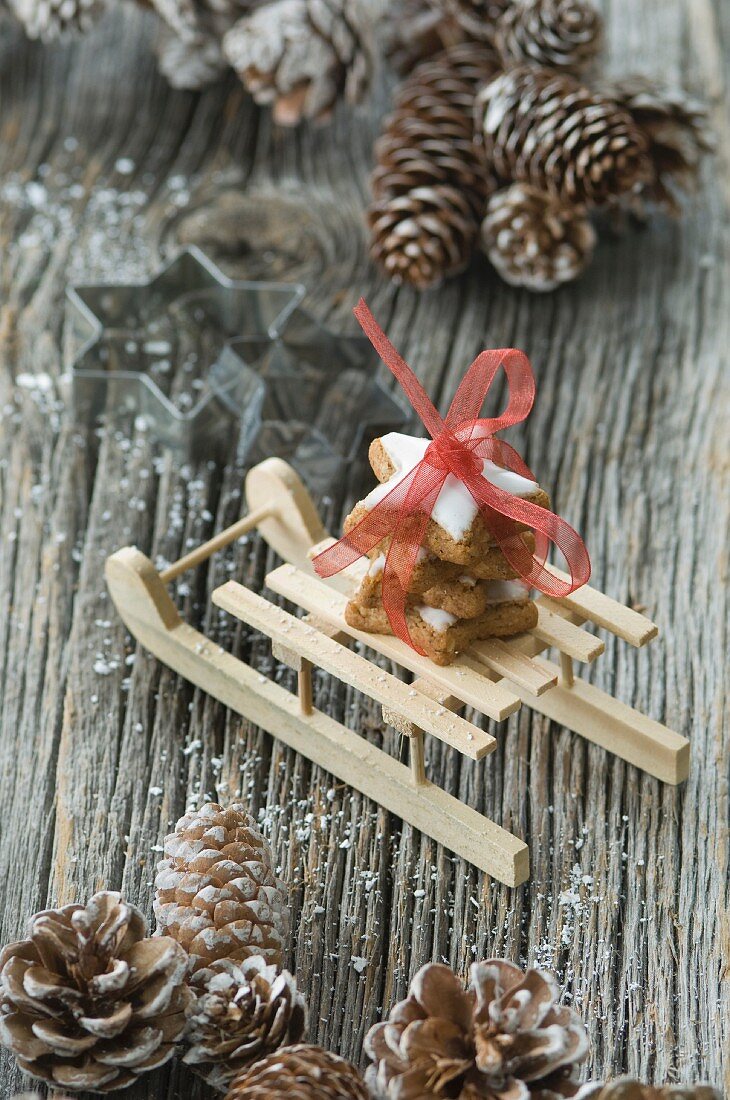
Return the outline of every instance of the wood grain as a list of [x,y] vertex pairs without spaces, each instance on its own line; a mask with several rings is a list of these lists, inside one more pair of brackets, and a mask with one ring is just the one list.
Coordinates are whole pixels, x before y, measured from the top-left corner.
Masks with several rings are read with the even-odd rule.
[[[654,1081],[707,1079],[730,1090],[728,986],[730,953],[729,788],[727,713],[728,348],[730,344],[730,114],[728,107],[730,8],[721,0],[613,0],[606,8],[612,71],[649,70],[709,95],[720,145],[702,196],[680,224],[659,219],[644,231],[604,239],[584,280],[539,299],[504,286],[481,260],[458,281],[425,296],[387,286],[367,265],[360,221],[373,138],[388,101],[387,81],[354,113],[342,109],[330,129],[278,133],[231,79],[200,96],[170,91],[154,71],[148,18],[119,4],[90,40],[49,49],[27,42],[5,22],[0,37],[0,409],[0,882],[2,942],[18,937],[33,910],[88,894],[100,884],[120,887],[148,913],[160,840],[185,807],[205,797],[243,797],[263,821],[291,890],[294,932],[289,959],[311,1004],[310,1038],[359,1060],[364,1032],[407,988],[409,977],[426,959],[445,959],[465,974],[472,959],[498,954],[555,968],[566,994],[589,1023],[594,1047],[585,1073],[609,1076],[627,1070]],[[669,788],[524,707],[500,730],[498,750],[475,764],[429,738],[425,775],[530,844],[531,882],[513,891],[489,879],[131,647],[104,591],[103,559],[122,545],[135,543],[162,567],[242,516],[243,469],[232,437],[215,457],[183,464],[156,448],[150,433],[129,417],[93,432],[74,424],[63,407],[63,292],[67,281],[141,276],[188,240],[202,244],[235,276],[303,279],[315,315],[345,329],[361,292],[443,409],[479,348],[516,344],[532,357],[539,385],[536,409],[511,439],[591,550],[596,588],[648,613],[661,637],[640,651],[601,633],[607,652],[586,672],[591,682],[692,738],[690,777],[683,787]],[[273,662],[268,643],[212,606],[212,589],[232,578],[258,589],[276,561],[259,539],[250,536],[178,581],[172,591],[185,620],[291,689],[297,674]],[[316,671],[312,704],[398,756],[399,736],[384,727],[376,705]],[[209,1096],[180,1067],[168,1067],[128,1091],[129,1100]],[[355,468],[321,508],[332,532],[367,483]],[[0,1065],[2,1096],[18,1091],[22,1078],[6,1059]]]

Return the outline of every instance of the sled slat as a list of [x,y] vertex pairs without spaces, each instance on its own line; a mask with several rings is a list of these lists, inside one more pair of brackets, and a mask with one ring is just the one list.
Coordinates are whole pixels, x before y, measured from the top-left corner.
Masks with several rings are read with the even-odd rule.
[[472,759],[479,759],[497,746],[494,737],[453,713],[370,662],[319,632],[314,627],[291,615],[235,581],[230,581],[213,591],[212,599],[215,604],[270,637],[275,644],[334,675],[383,705],[395,715],[445,742]]
[[469,653],[491,670],[526,691],[531,695],[539,695],[554,686],[557,681],[555,677],[511,644],[500,639],[490,639],[473,643],[469,649]]
[[459,659],[450,666],[442,667],[417,653],[398,638],[359,631],[349,626],[343,618],[347,597],[315,577],[306,574],[290,565],[283,565],[269,574],[265,582],[271,589],[311,613],[322,619],[433,684],[442,687],[462,701],[497,721],[502,721],[520,708],[520,701],[515,693],[502,684],[496,684],[484,676],[478,662],[466,656]]
[[590,663],[604,651],[605,645],[603,641],[551,611],[541,601],[538,605],[538,624],[531,632],[535,637],[549,645],[555,647],[568,656],[583,663]]
[[[605,628],[618,637],[636,647],[642,647],[658,635],[658,626],[647,617],[589,586],[583,586],[569,596],[554,601],[546,597],[541,598],[540,605],[552,610],[552,604],[557,603],[574,611],[596,625]],[[550,571],[561,579],[569,581],[570,575],[552,566]]]

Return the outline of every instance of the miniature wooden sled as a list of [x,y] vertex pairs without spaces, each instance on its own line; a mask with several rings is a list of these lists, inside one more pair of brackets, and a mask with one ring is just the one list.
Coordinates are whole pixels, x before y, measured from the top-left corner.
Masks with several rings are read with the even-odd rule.
[[[526,881],[529,871],[528,845],[425,778],[423,734],[430,734],[476,761],[496,748],[495,736],[455,713],[465,705],[500,723],[524,704],[669,784],[678,784],[688,775],[689,745],[685,738],[574,676],[574,663],[590,663],[604,651],[604,643],[582,627],[587,621],[640,648],[657,635],[657,627],[647,618],[587,586],[560,601],[539,597],[539,622],[531,632],[509,639],[477,642],[451,666],[441,668],[394,637],[362,633],[347,626],[343,615],[345,603],[368,563],[361,562],[326,582],[316,577],[310,563],[311,552],[328,538],[306,489],[288,464],[272,457],[251,470],[245,483],[250,514],[160,573],[137,548],[124,548],[107,559],[106,575],[111,595],[125,624],[138,641],[179,674],[429,836],[509,886]],[[214,591],[213,603],[271,638],[274,655],[299,673],[296,695],[246,665],[182,621],[164,585],[255,527],[286,563],[267,575],[266,586],[308,613],[300,619],[232,580]],[[410,768],[312,705],[312,671],[315,665],[379,702],[385,721],[409,739]],[[414,674],[409,685],[347,647],[354,638]],[[537,656],[548,648],[558,651],[559,665]]]

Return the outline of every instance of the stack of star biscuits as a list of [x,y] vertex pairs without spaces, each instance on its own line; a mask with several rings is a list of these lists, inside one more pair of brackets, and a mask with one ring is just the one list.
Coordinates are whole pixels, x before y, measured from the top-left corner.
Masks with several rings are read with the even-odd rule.
[[[530,629],[537,624],[537,609],[525,584],[518,579],[487,527],[469,490],[453,476],[448,477],[434,506],[406,595],[406,618],[412,641],[437,664],[449,665],[460,652],[479,639],[510,636]],[[380,484],[350,512],[343,528],[347,535],[424,456],[429,440],[393,433],[374,440],[369,449],[370,464]],[[369,568],[353,598],[348,602],[345,618],[351,627],[373,633],[393,633],[382,601],[382,578],[390,542],[389,537],[371,551]],[[536,483],[486,461],[483,475],[498,487],[544,508],[550,507],[547,495]],[[534,535],[527,528],[520,534],[529,552],[534,551]]]

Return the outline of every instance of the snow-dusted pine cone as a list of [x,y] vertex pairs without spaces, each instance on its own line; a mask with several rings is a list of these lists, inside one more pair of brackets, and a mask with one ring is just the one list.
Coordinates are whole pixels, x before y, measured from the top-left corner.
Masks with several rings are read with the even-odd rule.
[[471,984],[466,991],[451,969],[441,964],[425,964],[412,980],[408,998],[391,1009],[388,1019],[372,1027],[365,1040],[365,1049],[373,1061],[365,1076],[371,1088],[387,1100],[434,1100],[448,1097],[499,1100],[544,1100],[555,1090],[567,1097],[579,1089],[572,1075],[589,1050],[586,1030],[574,1010],[556,1004],[558,991],[552,976],[539,970],[523,971],[505,960],[491,960],[471,966]]
[[646,139],[628,111],[605,97],[594,93],[572,76],[541,68],[520,65],[495,78],[476,96],[476,131],[482,134],[488,163],[497,177],[505,182],[520,181],[555,195],[570,203],[600,205],[639,190],[651,177],[651,166]]
[[603,22],[601,14],[590,0],[515,0],[507,8],[497,24],[495,42],[505,65],[527,63],[579,74],[590,65],[600,50],[603,33]]
[[226,1100],[369,1100],[369,1094],[359,1070],[346,1060],[317,1046],[302,1044],[283,1048],[255,1064],[232,1081]]
[[586,211],[519,182],[490,196],[481,231],[482,248],[505,282],[535,291],[548,291],[578,276],[590,260],[596,242],[596,235]]
[[680,205],[675,191],[691,192],[697,188],[700,165],[704,155],[715,150],[715,139],[710,127],[706,107],[680,90],[667,88],[643,76],[632,76],[603,84],[600,92],[630,114],[636,127],[647,141],[652,174],[640,191],[640,198],[665,208],[672,214],[680,214]]
[[254,956],[238,964],[225,958],[197,972],[190,981],[197,998],[189,1008],[186,1038],[189,1048],[184,1058],[211,1086],[223,1091],[235,1076],[257,1061],[283,1046],[298,1043],[306,1027],[306,1004],[291,974],[268,965],[261,957]]
[[495,55],[490,47],[468,43],[450,49],[417,67],[397,92],[394,108],[376,145],[377,162],[372,178],[374,201],[367,212],[371,236],[371,256],[393,280],[425,288],[462,269],[469,260],[491,182],[486,171],[480,145],[474,142],[471,118],[476,89],[496,71]]
[[172,87],[193,90],[201,89],[216,81],[228,68],[227,63],[222,53],[219,40],[212,36],[201,36],[191,41],[186,41],[168,28],[163,28],[160,33],[156,49],[160,70]]
[[228,63],[223,53],[222,44],[223,36],[254,4],[256,0],[138,0],[146,6],[152,7],[160,17],[164,25],[160,32],[157,48],[160,70],[174,88],[200,89],[215,81],[228,69]]
[[83,33],[89,30],[107,5],[106,0],[9,0],[8,6],[22,24],[29,38],[51,41],[68,35],[75,32]]
[[269,963],[280,966],[288,923],[288,910],[283,886],[275,876],[270,846],[242,803],[224,808],[212,802],[180,818],[174,832],[164,839],[164,858],[158,865],[154,906],[158,933],[170,936],[181,944],[190,955],[194,972],[224,957],[239,961],[260,954]]
[[582,1086],[576,1096],[576,1100],[722,1100],[720,1091],[707,1084],[653,1086],[645,1084],[625,1076],[606,1083],[590,1082]]
[[76,1091],[87,1090],[104,1093],[127,1087],[142,1074],[167,1062],[185,1028],[185,1011],[193,996],[184,982],[189,960],[179,945],[167,938],[146,938],[146,923],[140,911],[123,901],[118,893],[102,892],[94,895],[86,906],[72,905],[37,913],[29,923],[29,939],[6,946],[0,955],[0,1041],[14,1054],[21,1069],[55,1087]]
[[352,103],[359,101],[370,82],[372,63],[371,36],[375,4],[368,5],[362,0],[272,0],[238,22],[223,39],[224,54],[258,104],[272,105],[275,122],[292,127],[305,119],[326,120],[341,97]]

